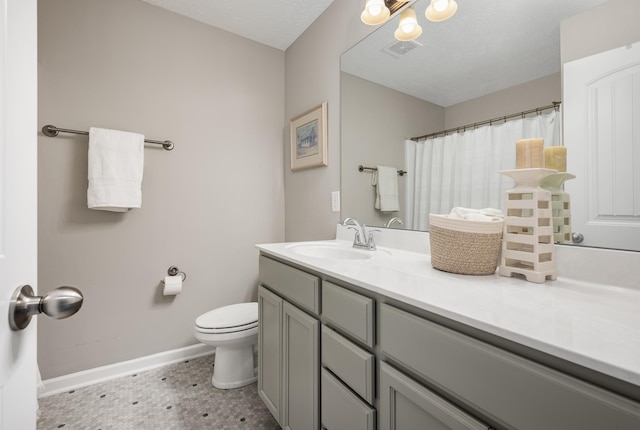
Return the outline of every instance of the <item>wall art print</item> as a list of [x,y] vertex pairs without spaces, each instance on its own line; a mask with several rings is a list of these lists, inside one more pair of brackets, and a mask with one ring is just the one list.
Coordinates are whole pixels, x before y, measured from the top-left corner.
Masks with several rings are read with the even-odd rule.
[[298,170],[321,166],[327,166],[327,101],[302,114],[291,119],[290,124],[291,154],[291,170]]

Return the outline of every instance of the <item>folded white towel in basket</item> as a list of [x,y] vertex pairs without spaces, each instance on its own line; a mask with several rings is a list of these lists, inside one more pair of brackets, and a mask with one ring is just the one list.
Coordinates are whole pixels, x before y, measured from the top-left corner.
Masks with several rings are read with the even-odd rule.
[[144,136],[140,134],[114,130],[91,127],[89,133],[88,170],[88,182],[87,199],[88,207],[92,209],[119,212],[124,212],[132,208],[141,208],[141,190],[144,162]]
[[464,219],[478,221],[499,221],[503,220],[503,215],[501,211],[497,209],[490,208],[478,209],[464,208],[460,207],[456,207],[451,210],[449,217],[451,218]]
[[397,181],[398,172],[396,168],[384,166],[377,166],[377,170],[374,174],[374,178],[373,185],[376,185],[376,198],[374,207],[382,212],[386,212],[399,211],[398,188],[398,179]]

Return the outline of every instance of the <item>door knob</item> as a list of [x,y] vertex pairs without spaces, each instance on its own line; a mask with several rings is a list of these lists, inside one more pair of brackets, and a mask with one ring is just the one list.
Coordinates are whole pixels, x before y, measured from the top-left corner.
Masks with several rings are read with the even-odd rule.
[[33,288],[29,285],[24,285],[19,287],[15,290],[10,303],[9,312],[9,324],[12,330],[16,331],[26,328],[30,323],[32,316],[43,313],[53,318],[60,319],[66,318],[74,314],[81,308],[83,300],[83,295],[79,290],[73,287],[61,287],[50,292],[43,296],[34,296]]

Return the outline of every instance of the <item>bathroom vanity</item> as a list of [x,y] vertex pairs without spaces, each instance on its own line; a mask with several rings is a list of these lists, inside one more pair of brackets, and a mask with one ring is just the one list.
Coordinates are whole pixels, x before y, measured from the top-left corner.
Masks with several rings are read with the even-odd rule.
[[300,429],[564,429],[639,429],[640,421],[640,291],[560,279],[541,285],[495,275],[476,277],[444,273],[431,268],[428,254],[381,246],[376,252],[353,250],[349,241],[338,240],[325,242],[259,245],[259,395],[283,428]]

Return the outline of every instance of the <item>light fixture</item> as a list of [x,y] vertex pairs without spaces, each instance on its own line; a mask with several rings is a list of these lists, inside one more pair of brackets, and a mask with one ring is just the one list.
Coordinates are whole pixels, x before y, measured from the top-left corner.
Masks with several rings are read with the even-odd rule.
[[422,34],[422,30],[421,26],[417,23],[416,13],[413,7],[409,7],[401,12],[399,24],[398,28],[395,32],[394,35],[397,40],[404,41],[411,41],[417,38]]
[[[366,0],[365,7],[361,14],[361,18],[362,22],[368,25],[377,25],[382,24],[388,20],[391,15],[397,13],[411,1],[405,0]],[[398,29],[394,33],[395,38],[400,41],[410,41],[414,40],[422,34],[422,28],[418,23],[414,7],[410,6],[401,11]],[[425,15],[428,20],[438,22],[446,20],[452,17],[457,12],[457,4],[456,0],[430,0],[430,3],[426,10]]]
[[456,0],[431,0],[430,4],[426,10],[425,15],[427,19],[434,22],[438,22],[446,20],[452,17],[456,13],[457,9],[457,4]]
[[366,0],[365,8],[361,14],[361,18],[362,22],[368,25],[378,25],[383,23],[389,18],[390,14],[390,10],[385,4],[384,0]]

